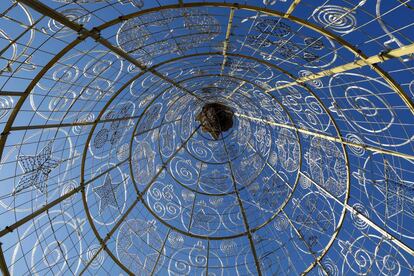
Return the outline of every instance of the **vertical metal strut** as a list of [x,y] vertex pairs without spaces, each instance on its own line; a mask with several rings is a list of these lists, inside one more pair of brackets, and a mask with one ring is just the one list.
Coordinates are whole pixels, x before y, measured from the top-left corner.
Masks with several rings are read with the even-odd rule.
[[10,274],[8,270],[8,269],[4,256],[2,249],[2,244],[0,241],[0,269],[3,275],[6,276],[10,276]]
[[155,274],[158,263],[161,257],[163,251],[165,247],[165,245],[167,241],[171,231],[171,228],[169,228],[162,245],[160,251],[158,255],[155,263],[153,268],[151,272],[151,276],[153,276]]
[[230,8],[229,20],[228,21],[225,39],[223,43],[223,51],[222,56],[223,54],[223,60],[221,68],[221,74],[222,76],[227,60],[227,54],[231,32],[232,24],[233,24],[234,12],[235,12],[234,8]]
[[293,12],[296,9],[297,5],[302,1],[300,0],[294,0],[290,6],[287,11],[284,15],[285,18],[288,18]]

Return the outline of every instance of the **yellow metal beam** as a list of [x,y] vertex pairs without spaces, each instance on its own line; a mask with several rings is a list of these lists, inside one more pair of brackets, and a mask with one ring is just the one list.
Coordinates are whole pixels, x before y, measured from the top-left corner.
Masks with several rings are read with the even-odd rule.
[[285,18],[288,18],[293,12],[297,6],[301,1],[302,0],[294,0],[292,4],[290,6],[287,11],[284,15]]
[[292,82],[282,85],[276,87],[265,91],[266,93],[285,88],[302,83],[310,81],[324,77],[336,74],[367,66],[376,64],[381,63],[388,60],[408,55],[412,55],[414,52],[414,43],[407,46],[388,51],[382,52],[377,55],[372,56],[365,59],[360,59],[353,62],[342,65],[337,67],[299,78]]
[[304,134],[316,137],[330,141],[346,145],[351,147],[362,148],[369,151],[404,158],[411,160],[414,160],[414,156],[412,155],[376,147],[344,140],[338,137],[331,136],[326,134],[307,130],[308,129],[299,128],[292,125],[281,123],[276,122],[260,118],[257,118],[243,114],[235,113],[235,115],[246,119],[263,123],[276,126],[293,130],[297,131]]
[[246,81],[241,81],[239,85],[227,96],[225,97],[228,99],[232,97],[234,93],[236,93],[242,86],[246,84]]
[[229,18],[227,26],[226,34],[225,39],[223,43],[223,54],[222,52],[223,58],[223,62],[221,68],[221,74],[223,74],[224,68],[227,61],[227,54],[230,36],[231,34],[231,30],[233,22],[234,14],[234,8],[231,8],[230,11]]

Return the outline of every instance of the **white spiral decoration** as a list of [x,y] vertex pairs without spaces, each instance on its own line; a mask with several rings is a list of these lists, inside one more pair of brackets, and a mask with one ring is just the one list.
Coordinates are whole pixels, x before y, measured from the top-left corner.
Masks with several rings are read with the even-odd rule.
[[[93,244],[95,245],[91,245],[87,250],[86,254],[86,258],[85,262],[88,263],[91,261],[92,260],[91,264],[90,262],[89,268],[90,267],[93,269],[97,269],[102,266],[103,263],[105,259],[105,255],[103,250],[100,250],[101,246],[97,244]],[[97,256],[93,259],[93,261],[92,259],[95,255]]]
[[287,218],[283,215],[278,215],[274,220],[274,228],[279,231],[285,231],[288,227],[289,222],[288,222]]
[[13,100],[12,98],[7,96],[8,97],[0,97],[0,119],[4,118],[9,112],[11,109],[13,105]]
[[[87,11],[83,9],[77,8],[73,9],[73,8],[69,9],[65,9],[60,12],[66,16],[70,21],[80,24],[84,25],[88,23],[92,17],[91,14],[87,14]],[[53,36],[57,38],[62,38],[76,33],[73,30],[65,26],[59,22],[51,18],[48,22],[48,30],[44,30],[45,32],[49,32],[56,35]]]
[[[364,145],[364,144],[361,138],[358,136],[354,134],[349,133],[347,134],[346,135],[346,140],[353,143],[357,144]],[[363,147],[349,146],[349,148],[353,154],[354,153],[357,156],[362,156],[365,154],[365,150]]]
[[313,19],[328,28],[329,28],[338,33],[345,34],[352,32],[355,28],[357,24],[357,20],[352,11],[345,7],[334,5],[325,5],[319,7],[315,9],[312,15]]
[[[323,87],[324,86],[321,80],[319,79],[316,79],[305,82],[314,88],[319,89]],[[299,77],[306,77],[314,74],[310,71],[306,70],[302,70],[300,71],[299,72]]]
[[123,144],[117,149],[117,159],[120,161],[122,161],[128,158],[129,158],[130,148],[129,144],[127,143]]
[[[94,118],[95,120],[95,115],[92,113],[86,113],[77,118],[74,122],[75,124],[82,123],[86,123],[93,122]],[[76,125],[72,127],[72,130],[73,134],[78,135],[82,134],[82,132],[88,127],[84,125]]]
[[307,188],[311,187],[312,183],[308,178],[304,177],[300,177],[299,182],[302,188],[305,189],[309,189]]
[[[351,217],[354,223],[357,228],[362,230],[367,228],[368,226],[369,225],[365,221],[358,217],[355,213],[351,213]],[[366,217],[370,218],[369,217],[369,214],[365,207],[361,204],[359,203],[355,203],[352,207],[359,213],[360,213]]]

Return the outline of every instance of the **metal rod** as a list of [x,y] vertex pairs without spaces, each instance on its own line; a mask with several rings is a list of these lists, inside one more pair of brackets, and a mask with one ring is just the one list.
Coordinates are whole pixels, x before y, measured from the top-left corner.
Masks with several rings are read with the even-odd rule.
[[269,89],[264,92],[267,93],[280,89],[286,88],[291,86],[329,76],[340,73],[367,66],[384,62],[391,59],[398,58],[406,55],[410,55],[414,53],[414,43],[412,44],[388,51],[382,52],[376,55],[367,58],[363,58],[347,64],[342,65],[313,74],[299,78],[292,82]]
[[296,8],[299,3],[302,1],[300,0],[294,0],[290,6],[287,11],[284,15],[285,18],[291,17],[290,16]]
[[171,228],[169,228],[165,238],[163,242],[162,246],[158,255],[154,266],[151,272],[151,276],[153,276],[155,274],[158,263],[160,258],[165,247],[165,245],[167,241],[171,231]]
[[68,198],[79,192],[82,188],[82,187],[78,186],[80,187],[75,188],[68,193],[60,197],[45,205],[41,208],[21,219],[9,226],[7,226],[1,231],[0,232],[0,237],[2,237],[7,234],[14,231],[17,228],[21,226],[39,215],[56,205]]
[[18,126],[14,126],[10,128],[10,131],[32,130],[40,129],[59,128],[67,127],[80,126],[86,126],[95,124],[112,122],[119,121],[134,119],[139,118],[142,114],[134,116],[120,118],[116,118],[100,120],[96,121],[97,120],[85,122],[76,122],[68,123],[50,124],[38,125]]
[[[305,239],[300,232],[296,227],[291,220],[287,215],[283,209],[282,212],[287,219],[290,225],[293,229],[301,241],[305,244],[309,251],[315,259],[315,262],[313,262],[312,266],[314,266],[316,262],[320,267],[321,267],[325,274],[325,275],[329,275],[329,274],[320,262],[319,258],[317,257],[312,249],[308,244]],[[308,271],[310,268],[311,267],[308,267]]]
[[6,263],[2,249],[2,244],[0,241],[0,269],[3,275],[6,276],[10,276],[10,274],[8,270],[7,263]]
[[258,257],[253,238],[251,233],[250,228],[245,210],[239,192],[237,188],[236,181],[233,170],[229,153],[228,152],[225,141],[224,140],[223,134],[221,133],[224,149],[228,158],[228,162],[230,169],[230,173],[232,180],[233,186],[242,216],[243,220],[246,230],[251,249],[254,259],[258,275],[261,276],[262,274],[260,266],[260,262]]
[[363,221],[372,228],[377,231],[382,235],[402,249],[411,255],[414,256],[414,250],[394,236],[383,229],[363,214],[351,206],[347,204],[342,202],[333,195],[327,190],[308,176],[302,172],[300,172],[300,174],[310,181],[313,184],[320,190],[338,203],[345,208],[354,215]]
[[250,116],[239,113],[235,113],[235,115],[244,118],[255,121],[285,128],[298,131],[299,132],[316,137],[330,141],[335,142],[349,146],[354,147],[361,148],[373,152],[378,153],[405,158],[410,160],[414,160],[414,156],[409,154],[394,151],[380,148],[363,144],[361,144],[349,141],[342,140],[341,138],[328,135],[312,131],[291,125],[276,122]]
[[25,94],[25,92],[23,91],[0,91],[0,96],[21,96]]
[[209,265],[210,245],[210,240],[207,240],[207,252],[206,259],[207,257],[206,264],[206,274],[204,275],[208,276],[209,275],[208,273]]
[[228,100],[231,96],[232,98],[232,95],[238,91],[242,86],[246,84],[246,81],[241,81],[239,85],[227,96],[226,97]]
[[223,60],[221,68],[221,74],[222,76],[227,60],[227,55],[229,40],[230,40],[231,30],[233,22],[234,12],[235,12],[234,8],[230,8],[229,20],[228,21],[225,39],[223,43],[223,51],[222,56],[223,54]]

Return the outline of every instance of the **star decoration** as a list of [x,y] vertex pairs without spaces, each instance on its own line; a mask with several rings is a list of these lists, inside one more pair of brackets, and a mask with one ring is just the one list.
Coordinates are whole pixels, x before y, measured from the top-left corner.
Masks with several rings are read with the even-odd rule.
[[155,243],[160,243],[161,241],[157,235],[155,221],[153,220],[142,225],[136,229],[129,229],[127,236],[126,251],[129,257],[134,260],[135,265],[135,270],[140,272],[139,275],[145,275],[155,266],[157,257],[158,257],[159,253],[156,249],[151,249],[146,252],[144,256],[137,254],[142,247],[148,245]]
[[200,210],[195,214],[194,215],[192,223],[192,226],[198,227],[202,228],[207,231],[210,231],[210,223],[212,223],[214,221],[215,217],[211,215],[206,214],[205,210],[203,208]]
[[385,198],[386,208],[386,217],[390,218],[403,212],[413,213],[414,209],[413,205],[414,193],[414,185],[401,179],[393,167],[388,164],[388,162],[384,162],[384,175],[385,181],[381,185],[377,185],[377,187],[383,194]]
[[17,157],[18,162],[24,173],[14,191],[13,194],[16,194],[30,187],[34,187],[35,188],[42,193],[46,193],[47,189],[47,184],[49,176],[52,170],[58,166],[61,162],[61,160],[54,159],[52,156],[52,141],[50,141],[38,154],[34,155],[21,155]]
[[[140,228],[134,229],[129,229],[128,236],[129,240],[128,241],[127,249],[130,249],[134,243],[134,239],[138,237],[137,241],[141,242],[145,242],[146,244],[150,244],[153,242],[152,237],[156,232],[157,228],[155,220],[151,220],[142,225]],[[138,244],[140,243],[135,243]]]
[[122,183],[114,184],[112,183],[112,179],[109,173],[108,173],[105,178],[104,183],[100,186],[96,187],[92,189],[95,194],[100,198],[99,209],[99,214],[103,214],[101,213],[109,206],[118,209],[117,196],[117,191],[121,184]]

